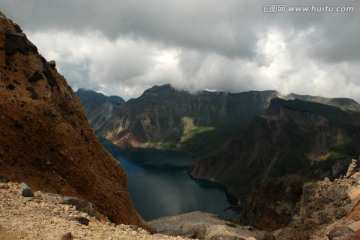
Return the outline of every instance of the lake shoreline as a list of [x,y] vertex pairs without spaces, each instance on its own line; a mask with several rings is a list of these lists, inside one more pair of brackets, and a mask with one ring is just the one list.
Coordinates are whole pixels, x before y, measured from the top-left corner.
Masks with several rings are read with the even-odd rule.
[[128,188],[135,207],[145,220],[147,221],[166,216],[177,215],[195,211],[200,211],[213,213],[224,219],[230,219],[241,214],[232,210],[232,206],[237,205],[237,198],[228,193],[226,187],[218,183],[203,179],[196,179],[189,175],[188,170],[197,160],[189,155],[185,152],[177,151],[152,149],[136,148],[124,150],[108,141],[101,141],[102,145],[106,148],[123,167],[128,176]]

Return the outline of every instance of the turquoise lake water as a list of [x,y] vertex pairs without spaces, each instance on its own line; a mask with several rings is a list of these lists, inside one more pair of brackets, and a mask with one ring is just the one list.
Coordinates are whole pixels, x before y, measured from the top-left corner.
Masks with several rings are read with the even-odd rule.
[[193,211],[203,211],[215,213],[224,219],[228,219],[237,215],[233,210],[224,210],[231,205],[229,203],[237,200],[227,196],[224,188],[220,185],[207,181],[201,181],[192,179],[187,172],[188,168],[197,161],[183,152],[154,150],[150,149],[134,149],[124,151],[117,147],[109,143],[103,142],[103,146],[119,161],[127,173],[128,179],[128,188],[135,207],[146,221],[158,218],[164,216],[176,215]]

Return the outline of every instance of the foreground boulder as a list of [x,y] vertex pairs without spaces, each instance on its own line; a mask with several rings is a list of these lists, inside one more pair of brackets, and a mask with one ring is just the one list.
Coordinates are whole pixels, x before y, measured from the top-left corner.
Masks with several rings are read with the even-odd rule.
[[23,197],[34,197],[34,194],[32,189],[25,183],[21,183],[20,186],[20,192]]
[[35,47],[17,25],[0,13],[0,157],[0,175],[12,181],[25,182],[35,190],[42,190],[54,192],[83,199],[95,204],[98,210],[116,223],[123,223],[136,225],[152,231],[134,209],[127,190],[127,179],[124,171],[118,162],[108,153],[104,150],[91,130],[77,98],[62,76],[40,55]]
[[346,227],[337,227],[330,231],[328,236],[329,240],[356,240],[355,236],[355,232],[350,228]]

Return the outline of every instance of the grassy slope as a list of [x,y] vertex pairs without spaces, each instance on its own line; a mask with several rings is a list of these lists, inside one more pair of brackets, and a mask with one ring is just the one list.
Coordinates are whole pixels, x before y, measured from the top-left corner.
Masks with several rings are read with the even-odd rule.
[[224,148],[233,138],[235,136],[248,127],[249,122],[245,121],[234,124],[218,126],[216,127],[195,127],[184,132],[184,136],[178,146],[179,149],[187,152],[198,158],[202,158],[210,156],[214,154]]

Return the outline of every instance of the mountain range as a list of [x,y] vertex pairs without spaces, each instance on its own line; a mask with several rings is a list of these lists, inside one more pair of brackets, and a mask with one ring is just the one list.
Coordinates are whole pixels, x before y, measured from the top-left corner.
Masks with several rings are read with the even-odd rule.
[[253,91],[236,93],[200,91],[196,93],[178,90],[169,85],[151,87],[139,97],[120,104],[114,102],[98,93],[92,92],[94,96],[103,96],[95,109],[83,96],[83,89],[77,92],[93,129],[98,137],[106,139],[123,148],[141,147],[183,150],[197,157],[199,161],[188,172],[195,178],[206,179],[218,182],[226,186],[229,192],[239,197],[250,192],[253,186],[265,179],[274,178],[301,171],[305,172],[310,168],[319,168],[323,174],[331,175],[331,167],[340,159],[359,154],[360,122],[360,106],[356,101],[346,98],[327,98],[315,96],[291,94],[285,96],[275,91]]
[[[186,91],[179,91],[169,85],[155,86],[147,90],[138,98],[130,100],[120,106],[114,103],[109,99],[103,99],[102,104],[98,104],[96,108],[89,107],[92,103],[83,98],[82,90],[77,92],[92,127],[97,136],[111,141],[124,148],[131,147],[150,147],[172,149],[179,149],[199,155],[209,153],[202,149],[196,149],[203,147],[204,143],[193,142],[205,140],[204,135],[224,135],[225,139],[217,139],[226,142],[233,132],[243,128],[255,116],[265,112],[271,99],[276,97],[278,93],[274,91],[235,93],[215,92],[203,91],[193,94]],[[108,108],[103,108],[103,104],[111,104]],[[109,107],[113,111],[109,114]],[[216,140],[210,136],[209,140]],[[211,144],[216,145],[219,141]],[[225,132],[230,134],[222,134]]]

